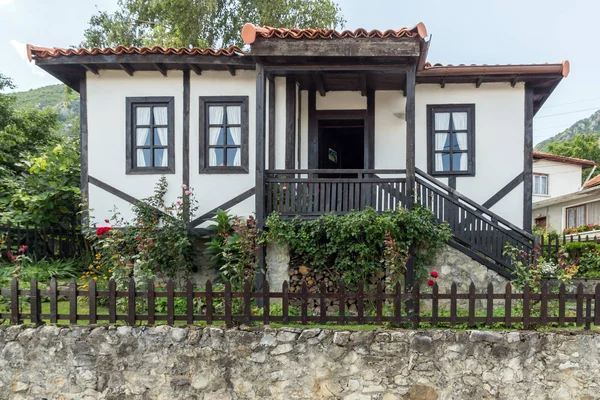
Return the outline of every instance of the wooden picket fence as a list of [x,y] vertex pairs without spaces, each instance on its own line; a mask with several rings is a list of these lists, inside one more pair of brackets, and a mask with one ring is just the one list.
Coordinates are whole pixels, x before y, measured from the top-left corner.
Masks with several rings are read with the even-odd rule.
[[562,246],[568,243],[581,242],[587,242],[600,243],[600,237],[595,235],[588,235],[584,233],[577,235],[567,235],[552,237],[536,236],[536,243],[539,247],[539,255],[549,260],[556,260],[557,255]]
[[[270,323],[290,324],[331,323],[342,325],[351,323],[380,325],[386,323],[418,329],[424,327],[455,326],[462,323],[470,327],[483,326],[492,327],[500,324],[509,329],[518,324],[525,329],[536,326],[575,324],[589,329],[592,324],[600,327],[600,284],[596,285],[594,293],[586,293],[581,283],[573,293],[568,293],[563,283],[555,294],[545,282],[539,293],[534,293],[526,286],[522,292],[514,292],[510,283],[506,285],[504,293],[496,293],[491,283],[481,294],[472,283],[467,293],[458,293],[456,284],[451,285],[450,293],[441,293],[436,283],[428,293],[421,292],[418,285],[410,292],[403,291],[400,285],[386,291],[380,281],[374,291],[366,292],[361,284],[356,291],[347,291],[343,282],[338,282],[338,293],[329,293],[323,284],[318,292],[310,292],[305,282],[298,293],[290,292],[288,283],[284,281],[281,292],[271,292],[267,281],[261,290],[255,292],[247,282],[243,291],[232,291],[229,281],[224,286],[224,290],[214,291],[212,282],[207,280],[205,290],[196,290],[189,280],[184,291],[176,291],[173,281],[167,281],[166,290],[156,290],[153,281],[148,283],[149,291],[136,291],[135,281],[130,279],[128,291],[118,291],[114,280],[109,281],[107,290],[98,290],[96,282],[91,280],[86,291],[73,280],[67,288],[58,289],[56,280],[52,280],[46,289],[40,289],[37,281],[33,278],[29,289],[20,289],[18,281],[14,278],[9,289],[0,289],[0,295],[9,301],[8,312],[0,313],[0,323],[21,324],[25,319],[37,325],[62,321],[75,324],[81,321],[91,324],[105,323],[114,324],[118,322],[133,325],[140,323],[151,325],[162,323],[173,325],[177,323],[194,324],[200,322],[210,325],[221,320],[228,328],[237,324]],[[58,298],[68,298],[69,314],[58,314]],[[178,297],[186,300],[185,312],[176,312],[175,301]],[[156,312],[156,300],[166,298],[166,312]],[[275,300],[281,304],[281,315],[271,314],[271,306]],[[355,298],[357,306],[356,312],[350,313],[345,302]],[[106,299],[108,313],[98,313],[98,302]],[[42,312],[42,296],[48,296],[49,313]],[[337,301],[338,309],[335,313],[327,310],[327,302]],[[87,304],[89,310],[88,314],[79,314],[82,303]],[[255,304],[262,301],[262,313],[257,313]],[[467,310],[459,311],[458,304],[468,303]],[[292,305],[300,308],[299,315],[291,312]],[[194,300],[201,300],[204,305],[200,311]],[[522,312],[514,313],[514,306],[519,306]],[[117,305],[119,299],[126,299],[125,304]],[[142,311],[139,306],[142,301],[146,305]]]
[[80,227],[65,227],[61,226],[43,227],[35,226],[27,224],[8,224],[4,225],[0,225],[0,255],[7,256],[9,252],[13,255],[17,255],[21,246],[27,246],[26,255],[33,256],[38,259],[46,258],[57,259],[66,259],[76,257],[82,255],[86,251],[85,240],[81,232]]

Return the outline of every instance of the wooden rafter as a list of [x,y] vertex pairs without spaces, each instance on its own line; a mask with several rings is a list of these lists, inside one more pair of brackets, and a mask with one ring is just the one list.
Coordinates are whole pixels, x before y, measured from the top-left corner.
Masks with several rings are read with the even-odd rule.
[[201,75],[202,71],[202,70],[199,65],[193,64],[188,64],[189,68],[195,72],[197,76],[198,75]]
[[122,63],[120,63],[118,64],[121,69],[131,76],[133,76],[135,71],[133,67],[131,65]]
[[84,68],[88,71],[98,76],[99,76],[99,71],[97,67],[93,65],[81,64],[83,68]]
[[154,63],[153,65],[155,69],[161,73],[162,75],[166,77],[167,75],[167,70],[164,64],[158,63]]
[[366,74],[362,73],[360,74],[359,75],[359,85],[362,97],[367,95],[368,84],[367,83],[367,78]]
[[483,82],[483,78],[478,78],[476,81],[476,88],[479,88]]
[[326,95],[326,90],[322,75],[321,73],[316,73],[312,75],[315,86],[320,95],[323,97]]
[[234,66],[232,65],[230,65],[226,64],[225,66],[226,68],[232,76],[235,76],[236,74],[236,70]]

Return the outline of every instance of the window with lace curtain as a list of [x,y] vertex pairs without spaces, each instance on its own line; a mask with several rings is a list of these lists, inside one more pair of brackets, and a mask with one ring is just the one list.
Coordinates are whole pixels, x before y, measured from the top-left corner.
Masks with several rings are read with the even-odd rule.
[[248,97],[242,96],[229,96],[227,97],[200,97],[200,173],[248,173]]
[[127,98],[127,174],[162,174],[175,172],[174,151],[174,97],[144,97],[142,98]]
[[471,104],[461,105],[427,105],[428,125],[428,168],[431,175],[443,176],[464,175],[471,176],[475,175],[475,106]]

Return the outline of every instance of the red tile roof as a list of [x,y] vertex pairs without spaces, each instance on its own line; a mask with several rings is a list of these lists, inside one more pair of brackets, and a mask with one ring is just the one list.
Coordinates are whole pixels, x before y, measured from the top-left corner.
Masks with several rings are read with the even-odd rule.
[[563,156],[551,154],[535,151],[533,151],[533,159],[545,159],[558,162],[574,164],[580,165],[586,167],[590,167],[599,165],[596,162],[589,160],[582,159]]
[[420,22],[414,28],[403,28],[395,30],[388,30],[384,31],[374,30],[368,31],[362,28],[353,31],[347,30],[341,32],[330,29],[298,29],[263,27],[259,27],[249,23],[245,24],[242,30],[242,38],[246,44],[252,44],[256,40],[257,36],[264,38],[291,39],[306,39],[310,40],[325,39],[367,38],[408,38],[419,37],[423,40],[427,35],[427,31],[424,24]]
[[27,44],[27,51],[30,61],[33,57],[38,58],[43,58],[61,56],[107,55],[138,54],[159,54],[190,55],[228,56],[234,56],[247,54],[237,46],[232,46],[227,49],[200,48],[196,47],[190,48],[167,48],[158,46],[150,47],[131,47],[119,46],[112,48],[72,49],[58,48],[46,48]]
[[596,186],[600,184],[600,175],[597,176],[589,180],[584,186],[586,188],[588,188]]

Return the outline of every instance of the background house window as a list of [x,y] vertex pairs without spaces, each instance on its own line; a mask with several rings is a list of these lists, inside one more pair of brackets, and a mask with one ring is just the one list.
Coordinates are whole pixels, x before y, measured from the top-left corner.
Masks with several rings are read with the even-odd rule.
[[146,97],[144,98],[127,98],[127,173],[131,174],[142,173],[175,173],[174,150],[174,118],[173,97]]
[[428,137],[429,159],[429,174],[441,176],[457,175],[475,175],[475,164],[474,160],[475,154],[474,128],[475,105],[428,105]]
[[566,211],[567,228],[578,227],[586,224],[586,205],[581,205],[575,207],[567,208]]
[[200,172],[213,173],[248,173],[248,97],[200,97]]
[[538,195],[548,195],[548,175],[538,174],[534,174],[533,179],[533,194]]

